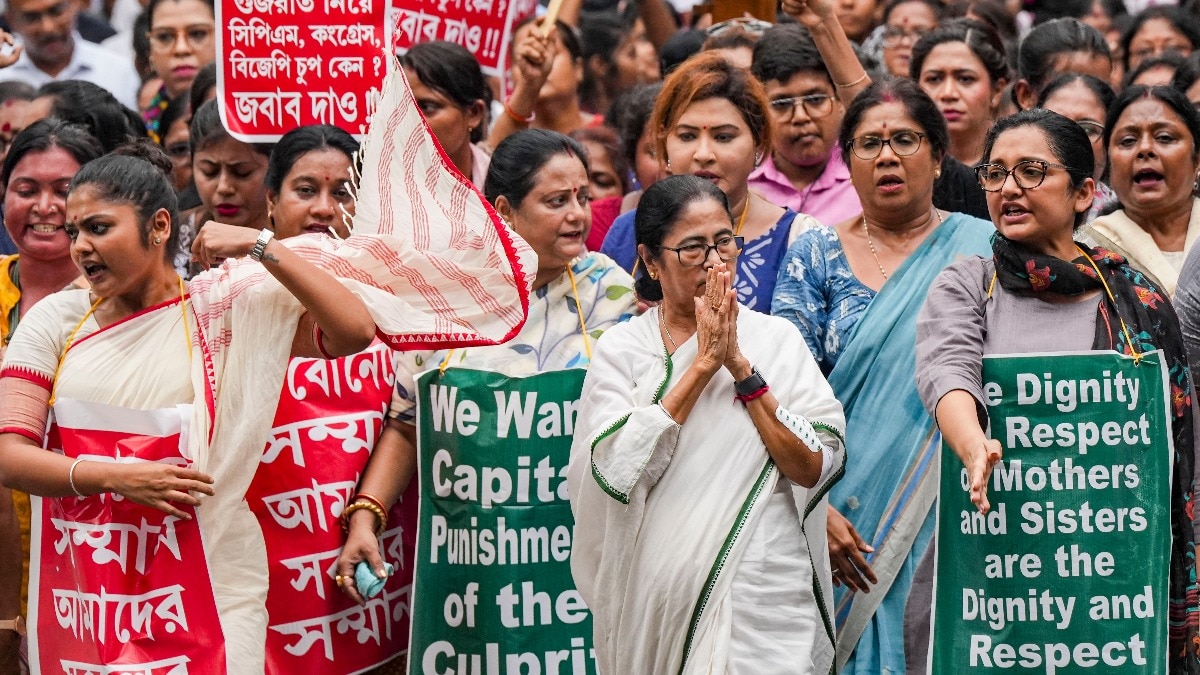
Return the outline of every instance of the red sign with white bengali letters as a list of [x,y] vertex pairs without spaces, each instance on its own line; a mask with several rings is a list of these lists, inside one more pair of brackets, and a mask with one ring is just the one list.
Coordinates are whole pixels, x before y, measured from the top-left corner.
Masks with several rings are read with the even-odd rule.
[[513,26],[536,10],[537,0],[218,0],[217,11],[218,87],[223,125],[237,138],[247,142],[272,142],[299,125],[332,124],[358,136],[365,135],[370,119],[379,103],[388,49],[399,55],[419,42],[443,40],[461,44],[474,54],[487,75],[503,75]]
[[392,351],[380,343],[361,353],[334,360],[292,358],[276,414],[260,464],[246,498],[261,527],[266,545],[270,579],[266,601],[269,618],[266,651],[266,675],[341,675],[361,672],[404,653],[408,639],[412,569],[403,552],[413,550],[415,541],[416,489],[392,509],[387,530],[381,534],[382,555],[397,568],[381,592],[361,608],[344,595],[334,582],[334,567],[345,538],[339,517],[354,492],[381,430],[395,380]]

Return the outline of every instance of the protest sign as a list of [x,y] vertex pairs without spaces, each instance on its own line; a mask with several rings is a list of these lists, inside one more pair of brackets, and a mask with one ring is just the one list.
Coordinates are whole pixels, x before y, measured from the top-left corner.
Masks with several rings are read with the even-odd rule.
[[218,85],[222,123],[234,137],[247,142],[274,142],[285,133],[301,125],[331,124],[357,135],[365,134],[369,119],[378,105],[383,77],[387,69],[385,47],[391,39],[387,32],[388,0],[221,0],[216,4]]
[[430,675],[449,672],[518,675],[525,673],[592,675],[596,674],[590,614],[573,584],[570,568],[573,523],[567,491],[566,474],[572,437],[585,370],[552,371],[527,377],[509,377],[486,371],[454,368],[426,372],[417,379],[420,501],[413,601],[413,623],[408,673]]
[[[185,521],[111,492],[86,497],[32,498],[33,513],[30,576],[30,672],[87,675],[95,673],[144,673],[150,675],[176,675],[187,672],[220,675],[226,672],[226,654],[201,535],[193,506],[176,503],[176,507],[193,518]],[[70,457],[95,462],[158,462],[186,466],[186,407],[150,410],[135,410],[62,398],[54,404],[54,423],[48,432],[47,448]]]
[[334,360],[291,358],[273,424],[257,471],[245,497],[261,528],[267,552],[269,583],[265,591],[268,620],[265,675],[342,675],[363,672],[403,653],[407,646],[412,568],[405,560],[404,551],[412,552],[415,539],[415,486],[390,512],[388,529],[380,534],[383,557],[397,569],[382,591],[360,607],[335,585],[335,564],[346,538],[339,517],[354,493],[381,431],[395,380],[393,352],[381,343],[362,352]]
[[969,500],[967,472],[947,444],[943,451],[938,515],[936,581],[930,655],[933,672],[1112,673],[1167,673],[1167,599],[1171,538],[1170,496],[1173,450],[1167,380],[1160,351],[1142,355],[1140,363],[1111,351],[1063,354],[984,357],[984,392],[990,420],[990,435],[1003,445],[1003,457],[987,483],[991,512],[982,515]]
[[537,6],[537,0],[392,0],[392,18],[390,26],[394,26],[394,48],[399,55],[418,43],[441,40],[457,43],[473,53],[486,75],[504,76],[510,41],[514,26],[533,14]]

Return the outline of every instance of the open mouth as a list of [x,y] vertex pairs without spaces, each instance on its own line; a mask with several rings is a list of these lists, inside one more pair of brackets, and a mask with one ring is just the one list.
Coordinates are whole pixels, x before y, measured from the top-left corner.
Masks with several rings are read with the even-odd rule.
[[1133,181],[1136,185],[1145,186],[1156,184],[1164,181],[1164,175],[1151,169],[1143,169],[1136,172],[1133,177]]
[[904,184],[904,181],[900,177],[893,175],[887,175],[880,178],[876,183],[877,187],[887,189],[895,189]]
[[98,263],[90,262],[86,262],[81,264],[82,269],[86,278],[91,282],[98,278],[107,270],[106,266]]
[[1014,204],[1005,204],[1002,209],[1002,214],[1006,217],[1016,217],[1030,212],[1020,205]]
[[52,234],[61,229],[61,226],[50,224],[32,224],[27,227],[35,232],[41,234]]
[[303,229],[303,233],[327,234],[331,234],[331,228],[327,225],[316,223],[306,225]]

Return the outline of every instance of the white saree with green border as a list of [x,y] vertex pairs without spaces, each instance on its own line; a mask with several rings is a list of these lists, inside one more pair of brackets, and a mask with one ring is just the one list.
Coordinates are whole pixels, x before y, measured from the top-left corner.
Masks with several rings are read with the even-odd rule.
[[695,359],[697,343],[693,336],[668,357],[659,333],[657,310],[610,329],[598,343],[583,390],[568,479],[576,524],[571,566],[578,589],[593,611],[596,658],[600,674],[753,673],[831,673],[833,665],[832,593],[825,528],[827,491],[844,472],[843,411],[796,328],[790,322],[741,308],[737,333],[742,352],[761,372],[781,405],[776,414],[803,439],[815,431],[823,469],[816,487],[805,489],[779,473],[743,404],[734,399],[734,380],[724,368],[711,379],[684,425],[678,425],[658,403]]

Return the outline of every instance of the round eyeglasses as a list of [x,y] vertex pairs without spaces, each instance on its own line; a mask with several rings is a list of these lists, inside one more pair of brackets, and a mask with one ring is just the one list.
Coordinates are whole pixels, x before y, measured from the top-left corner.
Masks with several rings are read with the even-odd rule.
[[1011,174],[1017,186],[1024,190],[1030,190],[1039,187],[1044,180],[1050,167],[1066,169],[1064,165],[1038,160],[1025,160],[1016,164],[1010,169],[1006,169],[1002,165],[993,163],[977,165],[974,169],[982,189],[991,192],[999,192]]
[[861,160],[872,160],[880,156],[885,145],[889,146],[895,155],[902,157],[912,155],[917,152],[925,135],[917,132],[904,130],[896,132],[888,139],[872,135],[865,135],[852,139],[850,144],[852,153]]
[[769,103],[770,110],[779,117],[788,119],[793,118],[797,107],[802,106],[809,117],[814,119],[828,115],[833,111],[833,97],[825,94],[812,94],[810,95],[772,99]]
[[681,267],[695,267],[703,264],[708,258],[710,252],[716,251],[719,258],[726,263],[735,259],[741,253],[744,243],[744,237],[731,235],[718,238],[713,244],[694,243],[676,247],[661,246],[662,249],[676,252]]

